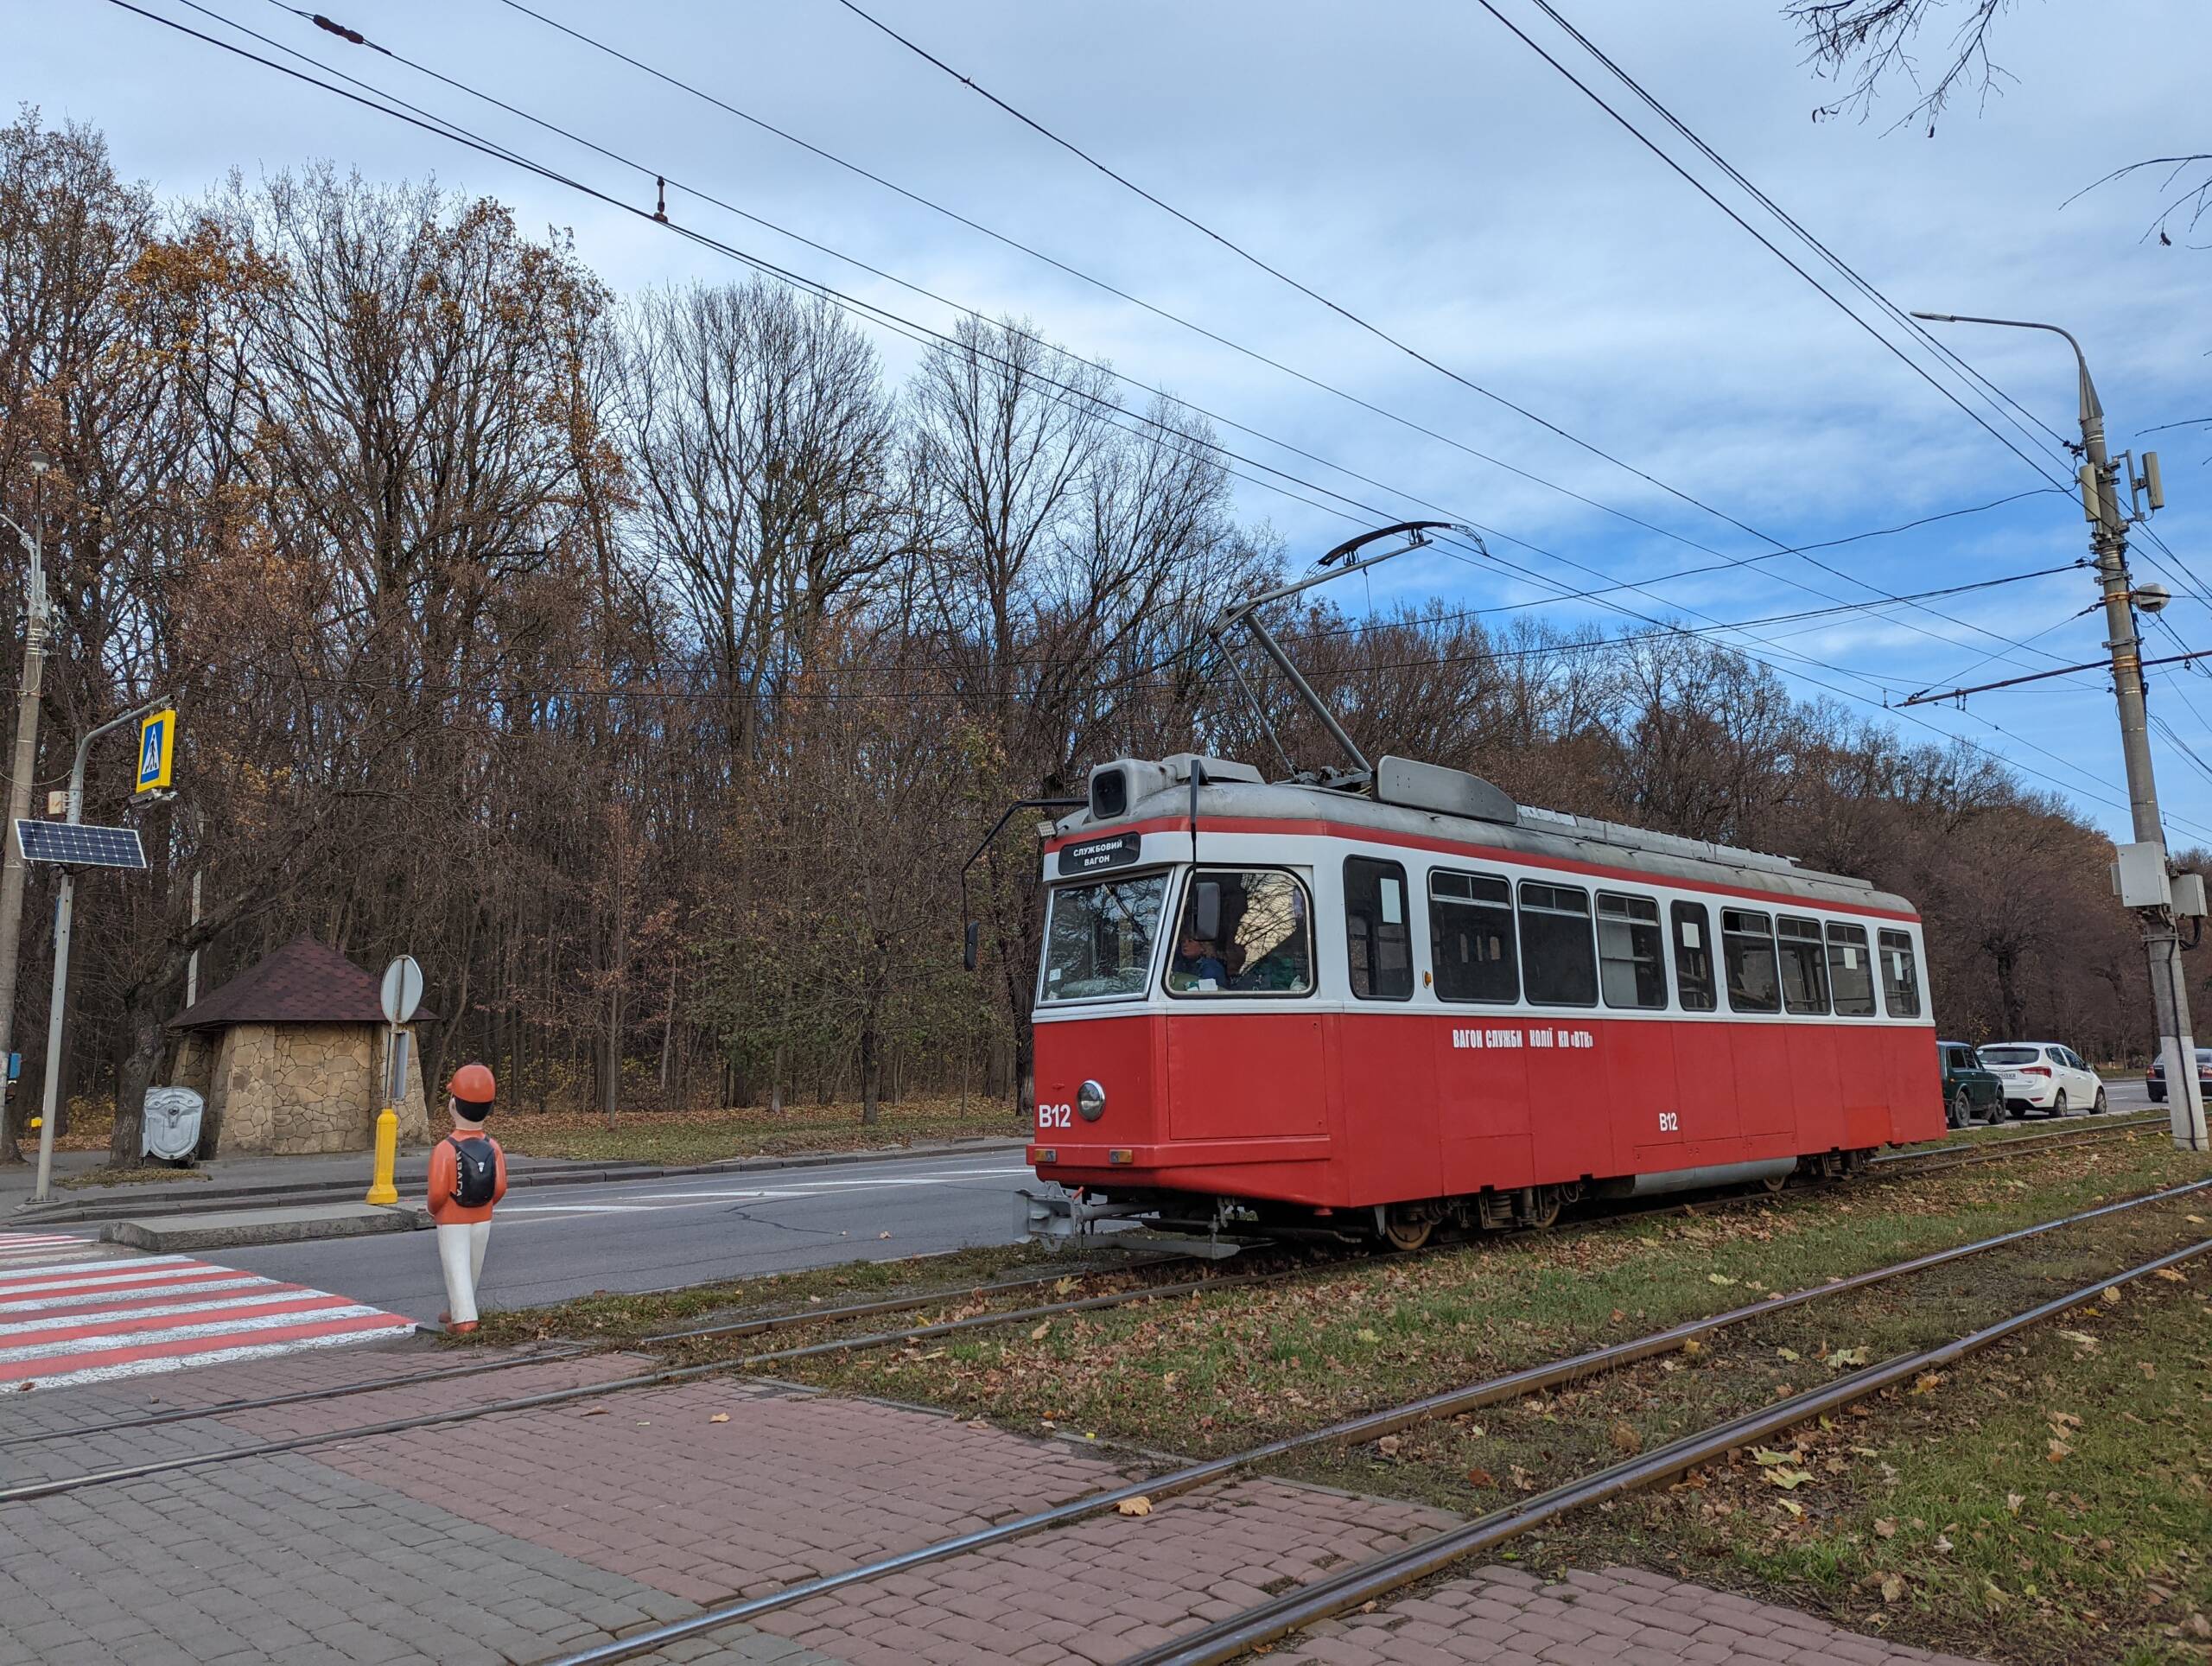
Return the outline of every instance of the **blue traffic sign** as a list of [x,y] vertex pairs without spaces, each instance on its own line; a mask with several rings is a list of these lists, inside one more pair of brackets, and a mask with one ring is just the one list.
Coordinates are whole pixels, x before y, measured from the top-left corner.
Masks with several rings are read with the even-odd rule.
[[149,715],[141,724],[141,749],[135,788],[139,793],[167,788],[171,785],[177,713],[174,709],[166,709]]

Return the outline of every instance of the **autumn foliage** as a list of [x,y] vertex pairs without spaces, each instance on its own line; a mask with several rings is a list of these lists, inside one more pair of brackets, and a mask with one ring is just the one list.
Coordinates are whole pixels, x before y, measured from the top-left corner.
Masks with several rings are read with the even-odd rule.
[[[499,204],[316,170],[168,205],[116,178],[98,134],[25,114],[0,132],[0,510],[40,532],[58,612],[37,773],[40,791],[65,775],[76,734],[157,692],[183,710],[178,798],[139,817],[154,869],[81,887],[65,1089],[120,1100],[114,1144],[126,1156],[195,951],[204,990],[303,929],[371,967],[404,950],[428,972],[429,1073],[461,1052],[489,1061],[518,1111],[856,1101],[865,1118],[895,1094],[1020,1095],[1038,908],[1030,817],[1018,818],[971,874],[965,903],[983,923],[982,976],[961,975],[962,863],[1008,800],[1077,791],[1093,761],[1198,747],[1277,768],[1273,747],[1217,665],[1189,651],[1201,620],[1309,552],[1237,521],[1209,425],[1167,400],[1133,409],[1105,376],[1013,321],[964,327],[895,380],[848,316],[764,279],[616,297],[562,239],[528,237]],[[1683,632],[1606,642],[1440,607],[1354,621],[1325,605],[1274,621],[1363,744],[1478,771],[1527,802],[1788,853],[1904,891],[1926,909],[1939,1025],[1967,1039],[2032,1029],[2106,1057],[2144,1046],[2138,955],[2105,884],[2106,842],[1979,754],[1904,747],[1892,731],[1795,700],[1765,670]],[[30,1100],[41,1074],[51,912],[34,877],[15,1023]],[[1270,679],[1256,692],[1294,758],[1325,762],[1325,740]],[[122,760],[97,759],[87,819],[130,815]],[[21,608],[26,564],[10,538],[0,619]]]

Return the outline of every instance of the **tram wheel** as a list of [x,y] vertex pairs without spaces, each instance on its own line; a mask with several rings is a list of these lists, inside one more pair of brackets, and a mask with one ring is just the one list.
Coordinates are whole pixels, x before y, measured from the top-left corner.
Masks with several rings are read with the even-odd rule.
[[1522,1195],[1522,1224],[1534,1230],[1547,1230],[1555,1224],[1561,1212],[1562,1199],[1560,1188],[1550,1186],[1532,1188]]
[[1382,1241],[1391,1250],[1409,1252],[1422,1248],[1432,1236],[1436,1224],[1433,1216],[1417,1213],[1405,1206],[1391,1206],[1385,1211],[1382,1230]]
[[1790,1178],[1789,1172],[1764,1177],[1760,1183],[1763,1189],[1769,1195],[1779,1194],[1785,1189]]

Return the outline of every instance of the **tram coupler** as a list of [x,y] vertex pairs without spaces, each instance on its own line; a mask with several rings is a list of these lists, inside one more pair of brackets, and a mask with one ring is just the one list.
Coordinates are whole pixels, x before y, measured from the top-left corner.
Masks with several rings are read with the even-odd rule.
[[1132,1218],[1143,1211],[1143,1205],[1126,1203],[1094,1202],[1076,1195],[1039,1195],[1018,1187],[1014,1193],[1016,1229],[1027,1237],[1048,1240],[1066,1239],[1090,1233],[1100,1220]]

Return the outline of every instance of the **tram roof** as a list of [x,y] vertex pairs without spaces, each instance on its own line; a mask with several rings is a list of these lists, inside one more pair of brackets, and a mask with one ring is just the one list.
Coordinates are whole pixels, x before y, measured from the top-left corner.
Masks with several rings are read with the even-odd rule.
[[[1810,905],[1826,902],[1916,915],[1915,905],[1860,878],[1802,868],[1791,858],[1521,805],[1512,823],[1377,801],[1363,793],[1304,783],[1268,783],[1255,779],[1220,779],[1209,761],[1209,777],[1199,788],[1198,803],[1201,828],[1209,818],[1329,823],[1356,837],[1360,832],[1509,851],[1535,858],[1561,859],[1649,873],[1656,881],[1671,877],[1750,891],[1802,897]],[[1186,771],[1183,780],[1140,798],[1118,816],[1096,817],[1086,808],[1057,823],[1058,835],[1088,833],[1167,817],[1181,821],[1189,812],[1191,799]]]

